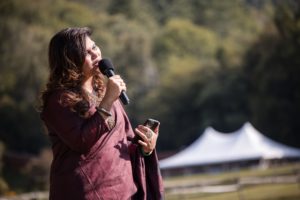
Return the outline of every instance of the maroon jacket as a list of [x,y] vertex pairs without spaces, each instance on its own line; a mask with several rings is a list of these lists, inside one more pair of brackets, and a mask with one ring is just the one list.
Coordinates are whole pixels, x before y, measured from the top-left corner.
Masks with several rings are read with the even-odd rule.
[[41,116],[47,127],[52,144],[53,156],[53,161],[51,166],[50,181],[50,200],[103,200],[120,200],[135,199],[139,200],[154,199],[162,199],[163,188],[162,181],[159,171],[157,157],[155,152],[150,156],[144,158],[141,154],[138,146],[130,142],[134,135],[132,128],[125,112],[119,101],[115,102],[112,108],[112,112],[116,122],[115,127],[110,131],[99,113],[95,112],[88,118],[82,118],[68,108],[62,106],[59,102],[62,92],[58,90],[49,97]]

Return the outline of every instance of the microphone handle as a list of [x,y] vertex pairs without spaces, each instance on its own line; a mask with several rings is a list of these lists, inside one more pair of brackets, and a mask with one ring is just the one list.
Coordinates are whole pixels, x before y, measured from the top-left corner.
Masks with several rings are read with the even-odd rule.
[[[124,105],[128,105],[130,101],[127,95],[124,90],[122,90],[120,95],[119,98]],[[108,78],[115,75],[114,71],[110,69],[108,70],[107,71],[106,69],[105,74]]]
[[121,93],[119,97],[121,101],[124,105],[128,105],[130,101],[127,95],[124,90],[122,91],[121,92]]

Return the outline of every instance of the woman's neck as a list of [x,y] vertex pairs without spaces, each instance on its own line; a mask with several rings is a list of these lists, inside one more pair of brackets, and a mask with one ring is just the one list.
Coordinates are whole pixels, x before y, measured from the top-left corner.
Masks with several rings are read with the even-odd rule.
[[83,89],[88,92],[92,93],[93,91],[93,87],[92,82],[93,78],[91,77],[83,81],[82,86],[81,85],[82,89]]

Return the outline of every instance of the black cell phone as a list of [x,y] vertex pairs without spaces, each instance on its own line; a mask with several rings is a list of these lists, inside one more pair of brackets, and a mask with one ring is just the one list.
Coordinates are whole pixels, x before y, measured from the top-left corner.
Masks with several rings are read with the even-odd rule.
[[148,127],[152,130],[155,131],[156,127],[157,128],[160,123],[158,120],[152,119],[150,118],[146,120],[143,125]]
[[[160,123],[158,120],[152,119],[150,118],[146,120],[143,125],[148,127],[152,130],[155,131],[155,130],[158,126]],[[138,135],[135,135],[132,141],[132,143],[133,143],[137,144],[138,143],[136,142],[142,138]]]

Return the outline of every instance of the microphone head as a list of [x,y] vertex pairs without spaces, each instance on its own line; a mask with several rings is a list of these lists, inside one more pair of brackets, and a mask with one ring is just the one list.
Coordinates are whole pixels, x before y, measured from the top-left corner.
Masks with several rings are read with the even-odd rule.
[[107,59],[103,58],[103,60],[102,58],[98,64],[99,68],[101,72],[101,73],[106,74],[107,70],[111,70],[114,71],[114,67],[110,59]]

